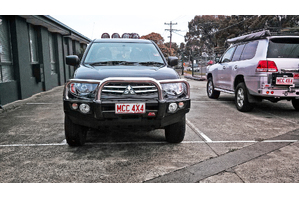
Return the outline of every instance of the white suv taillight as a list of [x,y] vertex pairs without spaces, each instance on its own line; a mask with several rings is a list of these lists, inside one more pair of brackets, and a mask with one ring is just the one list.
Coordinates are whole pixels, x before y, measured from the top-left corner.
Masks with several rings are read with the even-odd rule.
[[278,72],[278,69],[274,61],[262,60],[260,61],[259,62],[257,66],[256,71],[257,72]]

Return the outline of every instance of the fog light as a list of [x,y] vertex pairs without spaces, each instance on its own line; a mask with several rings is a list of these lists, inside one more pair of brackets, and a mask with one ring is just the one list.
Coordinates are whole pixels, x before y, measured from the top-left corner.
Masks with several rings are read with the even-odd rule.
[[184,107],[184,103],[183,102],[179,102],[178,106],[180,107],[178,108],[183,108]]
[[173,113],[177,110],[177,106],[178,107],[176,103],[170,103],[169,106],[168,110],[169,108],[169,112]]
[[81,112],[86,114],[87,113],[90,111],[90,106],[88,104],[84,104],[84,103],[80,105],[79,108]]
[[76,110],[78,109],[78,104],[77,103],[73,103],[72,106],[73,109]]

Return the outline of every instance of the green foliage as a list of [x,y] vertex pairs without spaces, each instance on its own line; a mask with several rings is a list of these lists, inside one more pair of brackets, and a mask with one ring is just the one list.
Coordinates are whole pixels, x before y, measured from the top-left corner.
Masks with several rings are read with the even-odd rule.
[[227,47],[225,41],[230,38],[236,37],[243,34],[264,29],[269,29],[272,31],[277,31],[280,29],[293,27],[299,28],[299,15],[232,15],[228,16],[222,15],[197,15],[189,22],[188,26],[189,30],[185,36],[187,44],[186,45],[186,51],[188,52],[192,49],[193,51],[206,52],[210,54],[215,53],[221,53]]

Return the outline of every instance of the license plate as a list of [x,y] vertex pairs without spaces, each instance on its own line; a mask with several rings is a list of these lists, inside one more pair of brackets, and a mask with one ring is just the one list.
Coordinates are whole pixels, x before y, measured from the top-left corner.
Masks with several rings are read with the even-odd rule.
[[276,77],[276,84],[279,85],[292,85],[293,83],[293,77]]
[[115,113],[118,114],[141,114],[145,113],[145,103],[116,103],[115,106]]

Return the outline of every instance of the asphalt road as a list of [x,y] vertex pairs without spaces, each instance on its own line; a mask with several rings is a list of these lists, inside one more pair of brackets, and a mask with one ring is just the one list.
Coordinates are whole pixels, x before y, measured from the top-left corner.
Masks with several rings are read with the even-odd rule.
[[66,143],[64,135],[64,115],[62,107],[62,95],[63,87],[58,87],[46,92],[35,95],[33,97],[4,106],[5,110],[0,112],[0,151],[1,155],[0,170],[0,183],[57,182],[88,182],[121,183],[164,182],[221,183],[225,182],[250,183],[270,182],[275,183],[299,183],[299,112],[295,111],[290,102],[284,101],[274,104],[267,101],[257,104],[255,109],[249,113],[242,113],[236,110],[233,95],[222,94],[218,100],[214,100],[207,98],[205,89],[206,85],[205,81],[188,80],[191,86],[192,107],[187,116],[187,129],[184,141],[180,144],[170,144],[164,141],[164,130],[158,130],[147,132],[136,129],[101,129],[97,131],[89,131],[86,145],[82,147],[69,147]]

